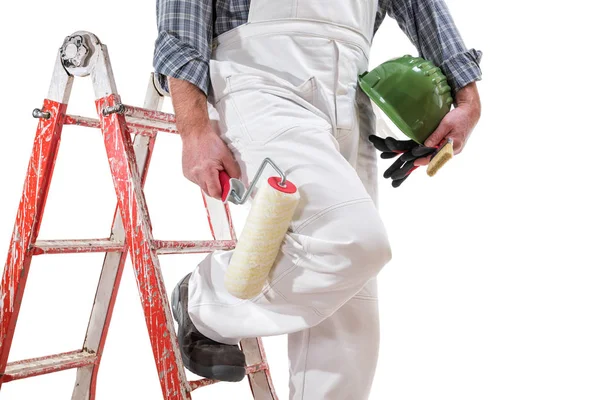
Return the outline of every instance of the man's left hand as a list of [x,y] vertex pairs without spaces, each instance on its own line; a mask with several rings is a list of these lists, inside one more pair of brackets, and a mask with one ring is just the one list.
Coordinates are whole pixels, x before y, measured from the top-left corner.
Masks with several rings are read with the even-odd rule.
[[[423,144],[428,147],[435,147],[439,145],[443,145],[448,138],[453,139],[453,146],[454,154],[459,154],[463,149],[469,137],[479,120],[481,112],[481,106],[479,96],[475,81],[460,89],[456,94],[455,108],[448,113],[443,119],[438,127]],[[426,157],[415,160],[414,166],[423,166],[428,164],[431,157]]]

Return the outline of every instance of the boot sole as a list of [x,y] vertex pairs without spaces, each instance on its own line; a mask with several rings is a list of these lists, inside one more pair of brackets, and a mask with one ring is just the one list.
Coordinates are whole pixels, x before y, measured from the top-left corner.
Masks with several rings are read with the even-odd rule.
[[[238,382],[244,379],[246,372],[245,367],[220,365],[210,366],[205,366],[192,364],[191,359],[182,352],[180,352],[184,366],[193,373],[202,377],[221,381],[234,382]],[[172,293],[171,300],[171,305],[173,316],[179,325],[183,319],[183,311],[181,307],[180,296],[180,285],[187,276],[178,282]],[[179,335],[178,337],[178,343],[180,340]]]

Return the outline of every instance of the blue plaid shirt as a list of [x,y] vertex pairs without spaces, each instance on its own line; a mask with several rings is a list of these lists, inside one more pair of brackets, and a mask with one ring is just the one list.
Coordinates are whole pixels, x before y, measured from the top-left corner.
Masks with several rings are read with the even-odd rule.
[[[238,26],[247,22],[251,0],[157,0],[156,10],[157,14],[158,36],[155,45],[154,66],[164,90],[168,90],[165,75],[191,82],[207,93],[209,85],[209,63],[213,38]],[[380,0],[374,29],[375,33],[387,14],[396,20],[399,26],[417,48],[420,56],[431,61],[442,69],[454,91],[470,83],[481,79],[481,71],[479,65],[482,53],[478,50],[466,48],[444,1],[440,0]]]

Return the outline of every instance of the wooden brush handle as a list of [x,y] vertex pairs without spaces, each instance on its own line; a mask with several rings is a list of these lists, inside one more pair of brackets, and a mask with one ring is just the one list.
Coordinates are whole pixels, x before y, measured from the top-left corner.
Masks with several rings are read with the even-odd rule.
[[427,167],[427,174],[431,177],[435,175],[453,156],[453,143],[451,139],[450,138],[433,156]]

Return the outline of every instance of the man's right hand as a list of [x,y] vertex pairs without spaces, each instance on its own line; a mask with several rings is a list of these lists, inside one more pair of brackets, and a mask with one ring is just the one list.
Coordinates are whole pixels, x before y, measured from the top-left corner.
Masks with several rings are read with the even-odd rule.
[[239,178],[241,174],[240,168],[233,156],[230,150],[217,133],[216,134],[209,123],[207,127],[201,128],[196,132],[182,135],[182,164],[184,176],[191,181],[199,185],[204,192],[210,196],[216,198],[220,198],[222,193],[219,177],[219,171],[226,171],[232,178]]
[[178,130],[182,139],[182,165],[184,177],[199,185],[204,192],[213,198],[220,198],[222,193],[219,178],[219,171],[224,171],[234,178],[240,178],[241,174],[240,168],[234,158],[232,153],[218,134],[213,129],[208,115],[206,95],[196,86],[189,82],[169,77],[169,86],[175,112]]

